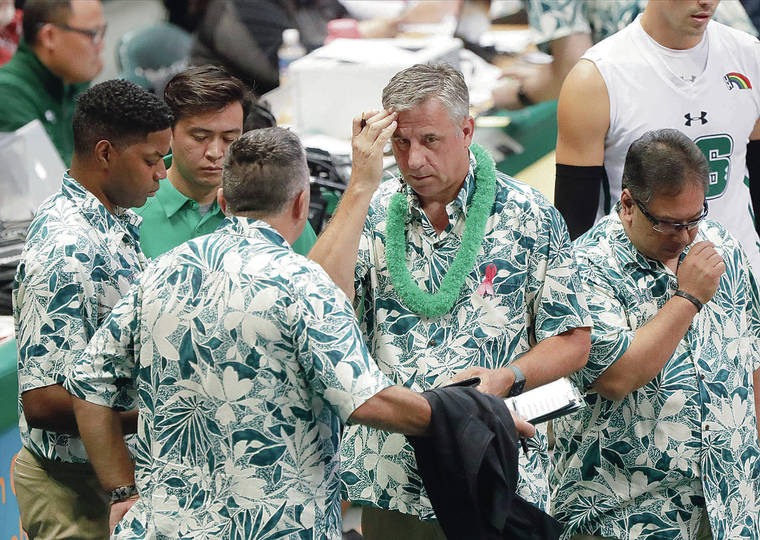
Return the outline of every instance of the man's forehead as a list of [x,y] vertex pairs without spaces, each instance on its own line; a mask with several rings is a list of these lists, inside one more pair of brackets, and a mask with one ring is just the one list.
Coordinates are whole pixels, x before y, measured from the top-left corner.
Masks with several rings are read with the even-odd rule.
[[170,149],[171,135],[171,131],[168,129],[158,131],[150,132],[145,139],[138,141],[134,145],[138,151],[144,154],[159,154],[162,156],[168,154]]
[[69,17],[69,24],[75,24],[93,26],[102,25],[105,21],[100,0],[72,0],[71,5],[71,11]]
[[408,136],[412,134],[416,136],[421,136],[427,134],[439,134],[447,131],[456,130],[458,127],[453,121],[444,109],[440,114],[424,114],[429,111],[418,111],[412,110],[399,112],[397,120],[397,128],[393,136],[401,134]]
[[237,131],[242,132],[243,126],[243,120],[242,105],[239,109],[239,114],[237,114],[238,108],[229,109],[240,102],[235,102],[220,110],[215,109],[195,114],[182,116],[176,123],[176,125],[181,124],[185,129],[192,130],[202,130],[211,132],[216,131]]

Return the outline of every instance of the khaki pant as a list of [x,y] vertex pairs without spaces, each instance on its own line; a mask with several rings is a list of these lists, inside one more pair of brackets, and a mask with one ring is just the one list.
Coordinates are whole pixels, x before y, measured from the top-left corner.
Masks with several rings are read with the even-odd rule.
[[[706,510],[703,509],[700,522],[700,526],[697,533],[696,540],[712,540],[713,537],[709,523],[709,519]],[[611,538],[593,535],[574,535],[571,540],[616,540]]]
[[386,510],[368,506],[362,506],[362,535],[365,540],[393,540],[397,539],[412,540],[446,540],[446,536],[437,521],[423,521],[414,516],[390,510]]
[[102,540],[109,537],[108,522],[109,504],[92,468],[89,464],[77,464],[52,461],[35,456],[24,447],[17,456],[14,468],[14,482],[19,509],[23,527],[31,540],[36,539],[46,540],[59,539]]

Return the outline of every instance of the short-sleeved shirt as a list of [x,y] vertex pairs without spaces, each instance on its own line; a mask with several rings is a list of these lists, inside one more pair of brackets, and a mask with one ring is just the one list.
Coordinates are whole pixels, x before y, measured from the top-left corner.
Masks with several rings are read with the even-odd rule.
[[[135,209],[136,213],[142,217],[140,232],[141,247],[148,258],[154,258],[193,238],[215,231],[225,217],[215,199],[205,214],[201,215],[199,203],[178,191],[168,178],[160,180],[160,188],[154,197],[148,199],[144,206]],[[293,248],[296,253],[306,255],[316,241],[316,235],[311,225],[307,222],[303,232],[293,244]]]
[[140,498],[115,531],[115,538],[340,538],[339,461],[340,427],[365,400],[392,384],[371,361],[349,300],[318,265],[293,252],[283,237],[263,221],[230,217],[216,232],[190,241],[154,261],[96,334],[65,385],[75,395],[100,405],[127,410],[139,404],[138,437],[135,476]]
[[0,132],[13,131],[36,119],[40,120],[65,164],[70,166],[73,150],[73,131],[72,124],[77,95],[87,89],[89,83],[68,84],[44,66],[29,45],[22,39],[16,52],[9,62],[0,67]]
[[[385,257],[385,224],[389,199],[398,189],[398,181],[386,181],[373,198],[360,243],[355,286],[360,305],[361,323],[372,355],[382,371],[397,383],[421,392],[448,383],[453,376],[471,366],[502,368],[543,340],[577,327],[587,327],[591,324],[584,297],[577,294],[580,286],[565,223],[559,214],[538,191],[497,172],[496,196],[476,262],[450,312],[440,317],[427,319],[407,309],[393,288]],[[434,513],[418,474],[413,450],[403,436],[362,427],[350,427],[341,449],[345,465],[342,477],[349,500],[433,519]],[[413,280],[426,291],[435,292],[461,246],[464,227],[475,186],[474,172],[475,160],[471,154],[470,170],[456,199],[447,205],[450,223],[439,236],[425,214],[414,192],[405,187],[410,210],[406,222],[407,261]],[[519,494],[543,508],[548,500],[548,461],[546,436],[542,433],[530,441],[535,447],[527,459],[521,455]],[[494,295],[476,292],[485,277],[486,268],[492,264],[497,268],[493,281]]]
[[[760,538],[760,452],[754,403],[753,373],[760,365],[760,307],[756,285],[748,267],[748,260],[735,239],[718,223],[707,220],[701,224],[695,241],[711,240],[727,265],[715,295],[695,316],[690,327],[657,377],[619,401],[610,401],[591,391],[586,397],[588,407],[578,413],[555,420],[554,475],[552,479],[554,516],[567,524],[566,534],[591,534],[622,539],[695,539],[703,507],[707,509],[714,539]],[[640,254],[627,237],[617,213],[612,212],[576,242],[576,258],[593,320],[591,353],[586,367],[570,377],[582,388],[589,389],[596,379],[624,354],[633,341],[636,331],[650,321],[677,290],[677,277],[669,268]]]
[[128,209],[118,209],[114,215],[91,193],[66,173],[60,191],[40,206],[30,226],[13,287],[13,300],[18,354],[19,422],[23,445],[38,457],[69,462],[88,462],[87,455],[81,440],[77,437],[35,428],[28,428],[23,411],[21,396],[23,392],[64,382],[67,373],[118,300],[125,294],[147,261],[139,249],[138,236],[139,217]]
[[[530,24],[536,35],[536,43],[543,44],[577,33],[590,34],[593,43],[597,43],[627,26],[644,10],[647,0],[529,0],[526,6]],[[743,8],[738,0],[725,0],[718,5],[714,19],[719,22],[757,36],[757,31],[752,24]]]

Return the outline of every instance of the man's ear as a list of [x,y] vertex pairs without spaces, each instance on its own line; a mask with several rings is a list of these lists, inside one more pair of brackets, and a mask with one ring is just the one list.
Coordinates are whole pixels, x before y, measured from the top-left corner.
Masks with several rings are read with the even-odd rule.
[[633,207],[635,203],[632,196],[627,188],[624,188],[621,193],[620,204],[620,216],[622,221],[629,222],[633,213]]
[[101,167],[105,168],[109,167],[113,159],[115,150],[108,140],[101,140],[96,143],[93,154],[96,161]]
[[56,36],[55,33],[56,29],[52,23],[44,23],[39,29],[36,36],[34,45],[38,45],[46,50],[50,51],[55,49]]
[[227,213],[227,202],[225,198],[224,199],[223,191],[222,187],[219,187],[217,191],[217,201],[220,208],[222,212],[226,217]]
[[291,216],[296,220],[307,220],[309,215],[310,193],[310,187],[307,187],[300,191],[295,198],[292,208],[293,215]]
[[462,123],[461,128],[465,143],[467,147],[471,144],[474,132],[474,119],[469,115]]

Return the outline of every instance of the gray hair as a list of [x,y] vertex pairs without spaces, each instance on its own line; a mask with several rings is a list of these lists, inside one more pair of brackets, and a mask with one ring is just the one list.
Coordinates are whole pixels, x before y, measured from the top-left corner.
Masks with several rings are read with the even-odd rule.
[[252,217],[259,218],[279,214],[288,202],[309,185],[308,169],[303,148],[297,136],[289,130],[279,127],[272,127],[253,130],[245,133],[231,144],[225,158],[222,180],[223,193],[231,213],[235,214],[246,213]]
[[622,179],[622,187],[629,190],[633,198],[643,203],[649,203],[657,193],[677,194],[688,183],[697,181],[707,194],[709,186],[709,165],[702,151],[688,136],[675,129],[661,129],[647,132],[631,144],[626,156]]
[[383,90],[382,95],[382,104],[384,109],[398,112],[410,110],[430,98],[437,98],[446,109],[452,121],[459,122],[469,116],[469,92],[461,73],[448,64],[416,64],[395,74]]

